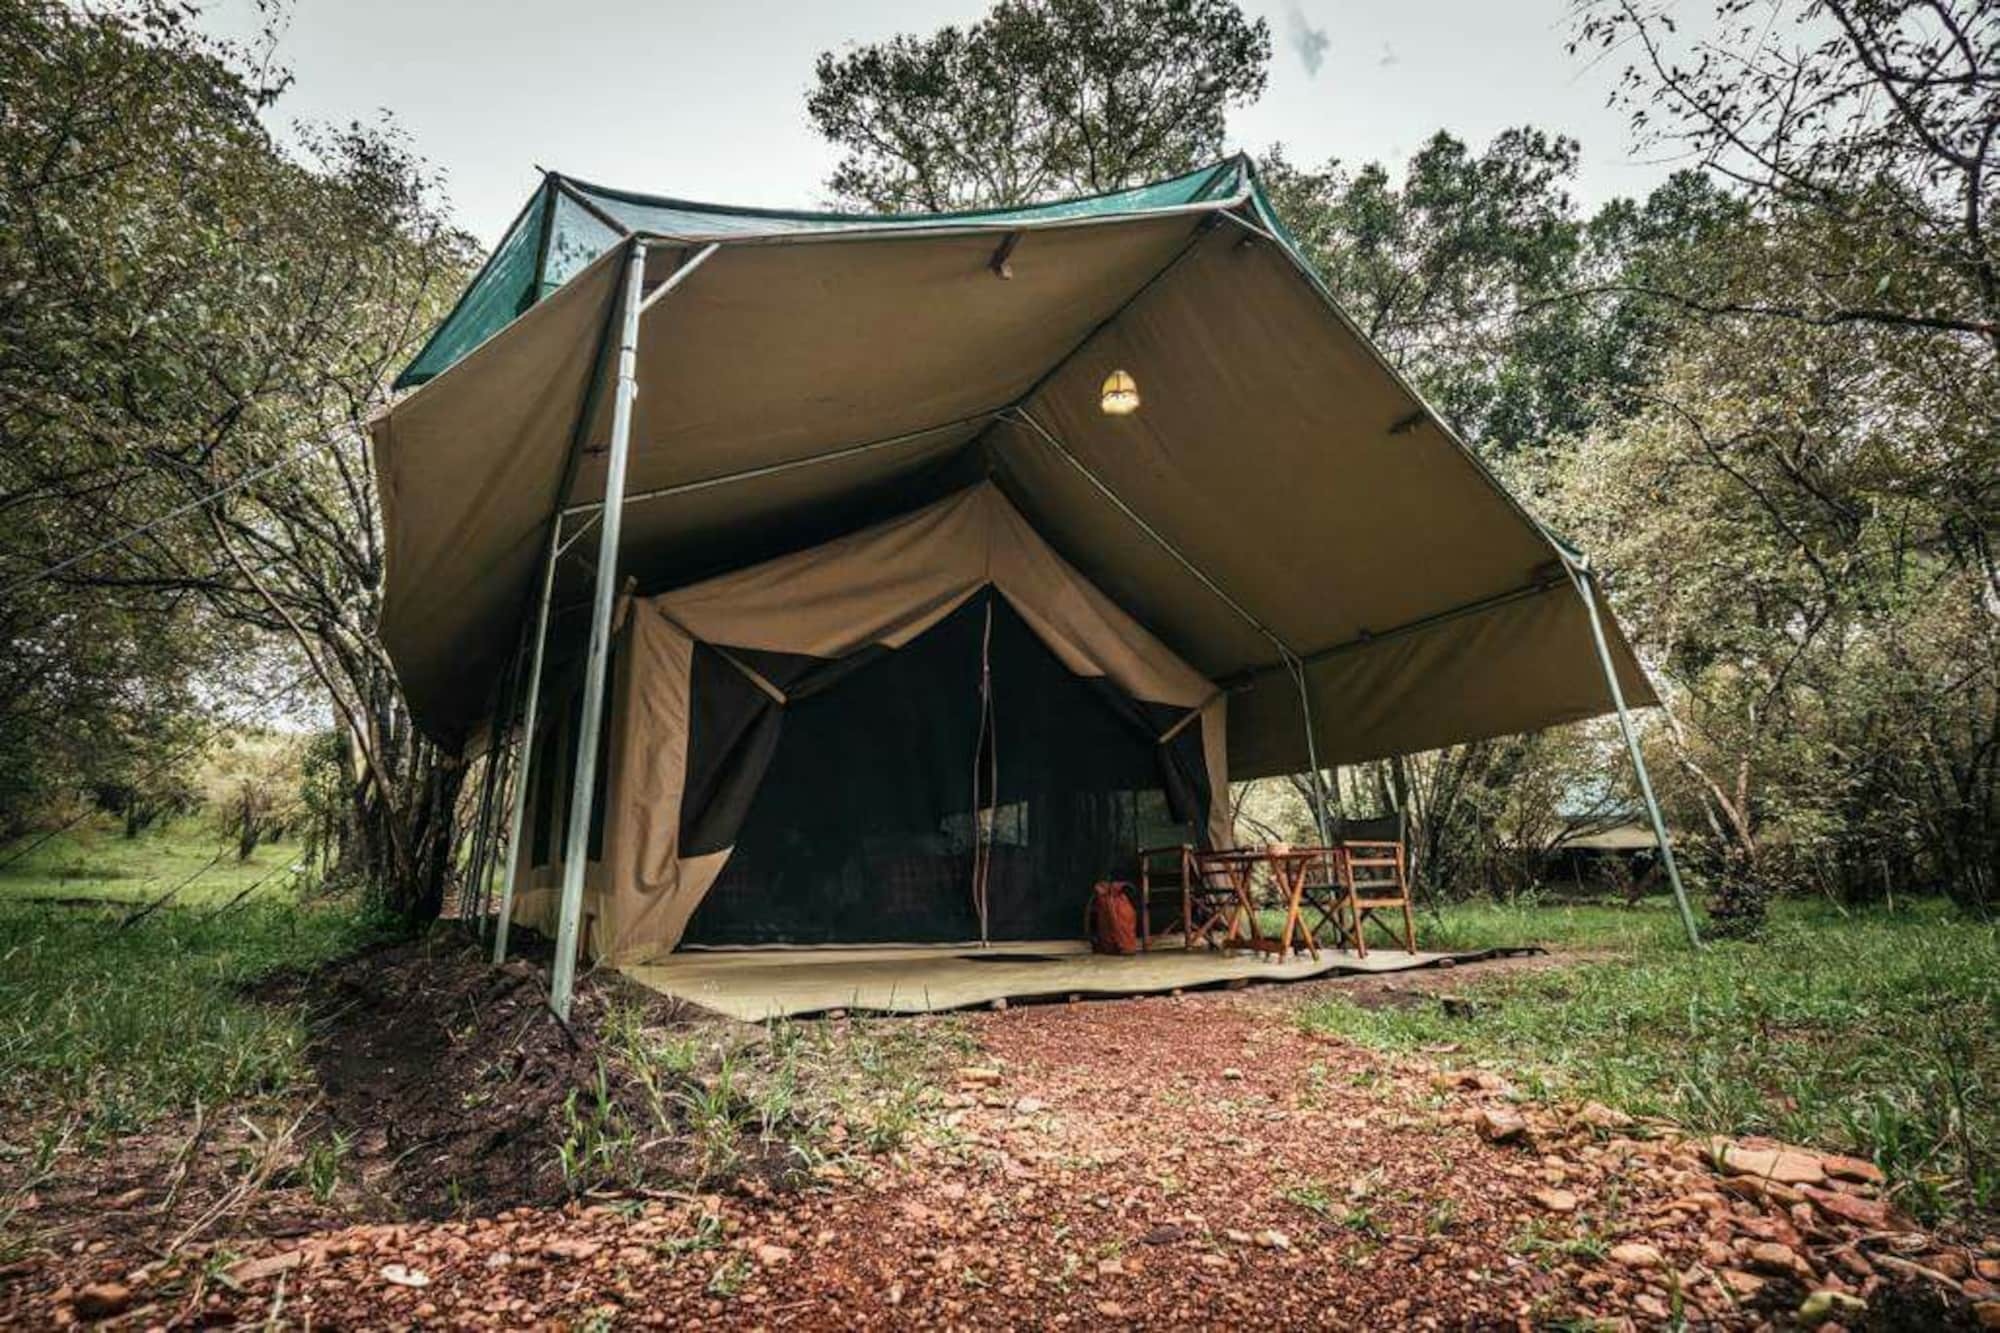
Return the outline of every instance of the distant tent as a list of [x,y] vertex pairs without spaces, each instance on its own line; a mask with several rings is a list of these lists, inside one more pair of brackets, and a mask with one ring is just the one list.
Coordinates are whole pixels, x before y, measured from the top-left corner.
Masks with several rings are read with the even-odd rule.
[[[546,571],[551,618],[543,699],[581,678],[598,578],[631,582],[607,727],[610,755],[585,914],[594,951],[618,958],[702,936],[757,943],[809,937],[814,894],[851,938],[865,894],[803,848],[791,863],[775,844],[812,826],[808,790],[866,824],[869,790],[910,781],[916,768],[875,771],[835,700],[903,744],[918,730],[961,796],[936,807],[935,827],[852,841],[878,894],[921,856],[961,861],[928,890],[959,902],[878,917],[877,940],[967,931],[976,864],[999,869],[1004,793],[1039,801],[1094,782],[1091,754],[1023,739],[1041,772],[1011,773],[1006,682],[995,680],[998,756],[981,749],[978,700],[958,638],[972,626],[1020,649],[1019,680],[1108,680],[1104,708],[1158,722],[1199,708],[1208,797],[1238,779],[1416,750],[1595,715],[1613,708],[1608,667],[1631,703],[1655,697],[1612,620],[1596,645],[1586,565],[1523,510],[1345,318],[1289,241],[1244,158],[1164,182],[1079,201],[969,215],[881,218],[720,208],[611,191],[551,175],[401,382],[420,385],[372,425],[389,543],[384,632],[421,726],[444,740],[515,736]],[[1130,851],[1139,801],[1212,839],[1222,828],[1137,760],[1117,778],[1134,814],[1117,828],[1067,835],[1035,884],[1080,922],[1088,879]],[[521,910],[547,925],[557,849],[520,855]],[[1031,595],[967,571],[1001,548],[1051,573]],[[748,726],[761,761],[708,766],[703,726]],[[855,747],[840,770],[792,765],[790,730]],[[703,792],[730,829],[689,821],[688,787],[757,769],[747,788]],[[1117,370],[1135,379],[1143,408],[1123,417],[1100,411],[1100,387]],[[598,544],[608,488],[618,493],[615,571],[577,558]],[[678,674],[688,720],[677,733],[656,709]],[[1097,630],[1065,638],[1056,608],[1091,607]],[[533,769],[552,773],[570,751],[535,740]],[[976,514],[987,536],[926,536]],[[703,713],[702,699],[752,708],[730,723]],[[759,924],[738,891],[794,924]],[[966,784],[990,761],[1002,772],[976,793]],[[1044,727],[1073,725],[1053,702]],[[696,865],[733,845],[727,865]]]

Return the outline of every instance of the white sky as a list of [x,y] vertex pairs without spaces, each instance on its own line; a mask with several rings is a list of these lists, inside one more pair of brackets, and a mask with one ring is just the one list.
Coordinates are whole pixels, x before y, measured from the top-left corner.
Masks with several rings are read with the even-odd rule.
[[[280,120],[364,121],[386,108],[411,135],[419,152],[445,171],[458,222],[491,246],[538,180],[537,164],[603,184],[694,199],[765,206],[818,205],[835,155],[809,128],[802,104],[819,51],[978,18],[989,0],[732,0],[297,0],[278,56],[298,78],[275,112]],[[1245,11],[1269,19],[1275,50],[1264,100],[1231,118],[1229,147],[1257,151],[1281,141],[1295,162],[1386,160],[1396,167],[1439,127],[1481,146],[1503,127],[1528,123],[1581,140],[1582,166],[1576,192],[1584,206],[1649,189],[1669,167],[1633,158],[1623,115],[1604,104],[1615,64],[1592,69],[1566,53],[1568,0],[1244,0]],[[236,34],[255,29],[254,0],[216,0],[211,26]]]

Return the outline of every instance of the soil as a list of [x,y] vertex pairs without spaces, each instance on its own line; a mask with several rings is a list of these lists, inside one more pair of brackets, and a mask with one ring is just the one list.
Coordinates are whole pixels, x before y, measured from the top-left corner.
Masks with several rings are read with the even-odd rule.
[[547,972],[532,959],[515,959],[495,969],[478,950],[451,943],[418,942],[381,947],[306,976],[282,978],[263,989],[272,1002],[302,1002],[309,1008],[312,1039],[308,1054],[322,1097],[306,1135],[338,1134],[348,1148],[368,1210],[372,1215],[432,1218],[560,1201],[567,1195],[556,1149],[566,1134],[564,1108],[574,1090],[593,1087],[602,1053],[601,1026],[614,1003],[644,1008],[650,1023],[672,1023],[684,1017],[673,1003],[609,975],[588,978],[574,997],[570,1023],[561,1023],[547,1006]]
[[[469,952],[402,946],[271,988],[272,1001],[311,1003],[322,1100],[299,1110],[352,1137],[363,1183],[323,1204],[282,1173],[190,1235],[240,1178],[245,1136],[217,1127],[194,1154],[173,1133],[129,1142],[38,1202],[42,1247],[0,1269],[0,1322],[40,1326],[102,1314],[107,1326],[518,1327],[1301,1327],[1530,1328],[1602,1318],[1609,1327],[1782,1327],[1812,1289],[1863,1295],[1869,1308],[1840,1327],[1970,1328],[2000,1246],[1924,1235],[1901,1220],[1863,1232],[1754,1185],[1740,1195],[1668,1127],[1618,1123],[1524,1105],[1492,1074],[1452,1073],[1302,1031],[1289,1018],[1299,1002],[1329,988],[1384,1005],[1453,986],[1437,974],[1013,1009],[958,1019],[978,1042],[977,1063],[945,1070],[922,1132],[885,1157],[831,1160],[791,1189],[755,1170],[715,1193],[672,1187],[670,1153],[645,1185],[605,1198],[566,1199],[554,1156],[568,1096],[596,1080],[607,1010],[641,1001],[612,979],[587,984],[568,1029],[546,1016],[539,966],[487,967]],[[1559,959],[1524,958],[1479,965],[1466,973],[1559,966]],[[648,1025],[712,1022],[661,1007]],[[1499,1143],[1482,1131],[1512,1114],[1523,1124]]]

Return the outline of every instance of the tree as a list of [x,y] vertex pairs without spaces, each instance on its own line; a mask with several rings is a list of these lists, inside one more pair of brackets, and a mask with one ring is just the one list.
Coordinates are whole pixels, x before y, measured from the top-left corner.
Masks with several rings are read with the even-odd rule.
[[1622,608],[1673,687],[1661,743],[1682,772],[1681,807],[1711,831],[1726,912],[1754,925],[1767,892],[1814,882],[1851,896],[1931,884],[1982,910],[1993,900],[2000,838],[2000,568],[1993,541],[2000,496],[2000,319],[1993,234],[1995,137],[2000,137],[2000,14],[1983,3],[1721,0],[1706,27],[1686,33],[1668,13],[1603,0],[1584,9],[1577,46],[1637,51],[1620,89],[1642,139],[1687,150],[1740,193],[1746,213],[1702,262],[1626,274],[1578,295],[1646,298],[1679,319],[1675,350],[1627,426],[1592,438],[1553,492],[1572,527],[1609,553]]
[[[1651,387],[1641,414],[1586,439],[1550,490],[1560,518],[1612,571],[1619,608],[1672,687],[1661,740],[1683,776],[1677,800],[1693,826],[1710,828],[1726,915],[1754,926],[1767,893],[1820,880],[1854,896],[1882,886],[1942,885],[1970,906],[1991,902],[2000,837],[2000,592],[1990,554],[2000,385],[1976,339],[1871,322],[1803,329],[1774,340],[1768,318],[1701,321]],[[1816,225],[1747,227],[1732,248],[1739,291],[1781,294],[1825,235]]]
[[1099,193],[1181,172],[1221,155],[1227,109],[1251,103],[1263,92],[1271,49],[1267,23],[1247,20],[1233,0],[1005,0],[967,27],[948,25],[925,37],[907,34],[818,59],[806,111],[818,132],[844,152],[827,185],[848,206],[883,211],[942,211],[1016,205],[1055,195]]
[[[299,154],[281,151],[259,119],[284,87],[264,51],[247,51],[200,36],[189,7],[143,0],[119,9],[79,11],[12,0],[0,8],[0,96],[9,112],[0,122],[0,446],[12,467],[0,623],[21,623],[38,599],[87,615],[107,606],[146,621],[160,642],[183,643],[189,617],[244,635],[306,670],[352,750],[353,867],[410,916],[436,911],[452,845],[451,812],[463,765],[414,732],[376,629],[382,557],[377,504],[360,424],[381,401],[388,377],[464,278],[470,242],[446,224],[424,169],[390,128],[302,129]],[[91,555],[104,536],[138,530],[137,540]]]
[[1677,174],[1642,202],[1615,200],[1590,219],[1581,218],[1567,190],[1578,163],[1575,142],[1525,126],[1503,132],[1481,153],[1441,131],[1412,156],[1399,184],[1379,162],[1350,171],[1334,161],[1312,170],[1297,168],[1275,149],[1260,165],[1277,209],[1345,309],[1465,438],[1495,457],[1586,430],[1603,412],[1623,410],[1622,392],[1651,373],[1668,332],[1655,303],[1632,298],[1591,302],[1575,299],[1577,289],[1695,263],[1711,242],[1742,218],[1742,206],[1695,173]]
[[2000,195],[2000,11],[1982,0],[1718,0],[1707,27],[1686,31],[1666,9],[1644,9],[1634,0],[1598,0],[1584,7],[1571,50],[1638,50],[1619,89],[1642,140],[1689,152],[1706,168],[1739,185],[1754,203],[1849,244],[1799,257],[1809,281],[1787,296],[1707,290],[1700,283],[1648,283],[1646,289],[1702,313],[1751,313],[1825,326],[1855,323],[1969,335],[2000,352],[2000,239],[1993,234],[1993,214]]

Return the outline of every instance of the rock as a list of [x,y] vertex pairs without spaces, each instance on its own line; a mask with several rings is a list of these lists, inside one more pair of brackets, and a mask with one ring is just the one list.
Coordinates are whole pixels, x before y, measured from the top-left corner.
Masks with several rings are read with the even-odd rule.
[[1479,1134],[1488,1142],[1498,1144],[1513,1142],[1525,1138],[1528,1127],[1526,1121],[1515,1111],[1502,1107],[1486,1107],[1479,1110],[1474,1123]]
[[1979,1277],[1985,1280],[2000,1282],[2000,1258],[1980,1258],[1975,1263],[1975,1268]]
[[1226,1067],[1221,1072],[1221,1077],[1226,1080],[1234,1081],[1238,1081],[1244,1078],[1243,1072],[1239,1068],[1231,1067]]
[[401,1264],[392,1263],[384,1266],[380,1271],[381,1278],[393,1285],[416,1288],[429,1286],[431,1279],[427,1273]]
[[1661,1268],[1664,1262],[1663,1257],[1658,1249],[1647,1243],[1627,1242],[1611,1247],[1609,1257],[1615,1262],[1625,1267],[1637,1270],[1649,1270]]
[[580,1260],[590,1258],[602,1248],[600,1242],[578,1239],[558,1239],[547,1243],[541,1248],[545,1258],[564,1260]]
[[1442,994],[1438,998],[1443,1012],[1447,1017],[1469,1019],[1477,1016],[1481,1007],[1478,1002],[1468,996],[1453,994]]
[[1032,1096],[1024,1096],[1016,1101],[1013,1109],[1022,1114],[1032,1114],[1040,1112],[1046,1108],[1046,1103],[1040,1099]]
[[1890,1207],[1885,1201],[1801,1185],[1800,1192],[1829,1217],[1874,1230],[1886,1229],[1890,1223]]
[[1717,1166],[1733,1175],[1753,1177],[1788,1185],[1825,1182],[1826,1176],[1818,1156],[1782,1148],[1760,1148],[1748,1147],[1722,1139],[1714,1139],[1710,1145],[1710,1158]]
[[985,1086],[997,1084],[1002,1080],[1002,1072],[999,1068],[976,1066],[960,1067],[956,1072],[956,1078],[959,1083]]
[[1735,1296],[1740,1299],[1746,1299],[1753,1296],[1765,1286],[1765,1279],[1739,1269],[1721,1268],[1716,1273],[1718,1280]]
[[1829,1319],[1846,1321],[1865,1313],[1868,1307],[1866,1302],[1849,1294],[1825,1289],[1812,1292],[1798,1308],[1797,1319],[1804,1326],[1815,1326]]
[[1628,1128],[1634,1124],[1633,1118],[1625,1113],[1595,1101],[1585,1102],[1576,1115],[1576,1119],[1593,1128],[1616,1130]]
[[1973,1315],[1979,1327],[1984,1330],[2000,1330],[2000,1301],[1982,1301],[1973,1305]]
[[1183,1227],[1170,1223],[1154,1226],[1141,1237],[1141,1242],[1150,1245],[1163,1245],[1175,1243],[1183,1239],[1186,1233]]
[[1249,1233],[1234,1229],[1227,1229],[1223,1234],[1228,1241],[1237,1244],[1248,1244],[1252,1242],[1252,1238]]
[[305,1256],[303,1250],[296,1249],[288,1252],[242,1261],[225,1270],[224,1276],[227,1281],[238,1286],[250,1285],[276,1276],[299,1266]]
[[1114,1301],[1104,1301],[1098,1303],[1096,1307],[1097,1312],[1100,1316],[1110,1319],[1120,1319],[1124,1317],[1126,1312],[1123,1306]]
[[1557,1188],[1534,1190],[1533,1198],[1545,1209],[1551,1212],[1562,1214],[1574,1212],[1578,1205],[1577,1196],[1569,1190]]
[[1275,1230],[1266,1230],[1257,1234],[1256,1242],[1259,1247],[1283,1251],[1289,1251],[1292,1247],[1290,1239],[1285,1233]]
[[1759,1241],[1750,1246],[1747,1256],[1753,1266],[1772,1272],[1788,1273],[1810,1278],[1812,1269],[1796,1251],[1785,1245],[1774,1241]]
[[754,1249],[754,1256],[758,1263],[767,1268],[781,1265],[790,1261],[793,1257],[793,1252],[786,1247],[774,1244],[761,1244]]
[[131,1304],[132,1294],[130,1288],[118,1282],[104,1282],[85,1286],[76,1292],[71,1303],[77,1315],[86,1319],[98,1320],[109,1318],[123,1312]]
[[1886,1182],[1884,1174],[1872,1161],[1847,1156],[1831,1155],[1820,1158],[1820,1165],[1827,1175],[1840,1179],[1878,1186]]
[[1955,1251],[1945,1250],[1929,1256],[1926,1260],[1929,1267],[1955,1280],[1962,1280],[1971,1275],[1971,1265],[1965,1256]]

